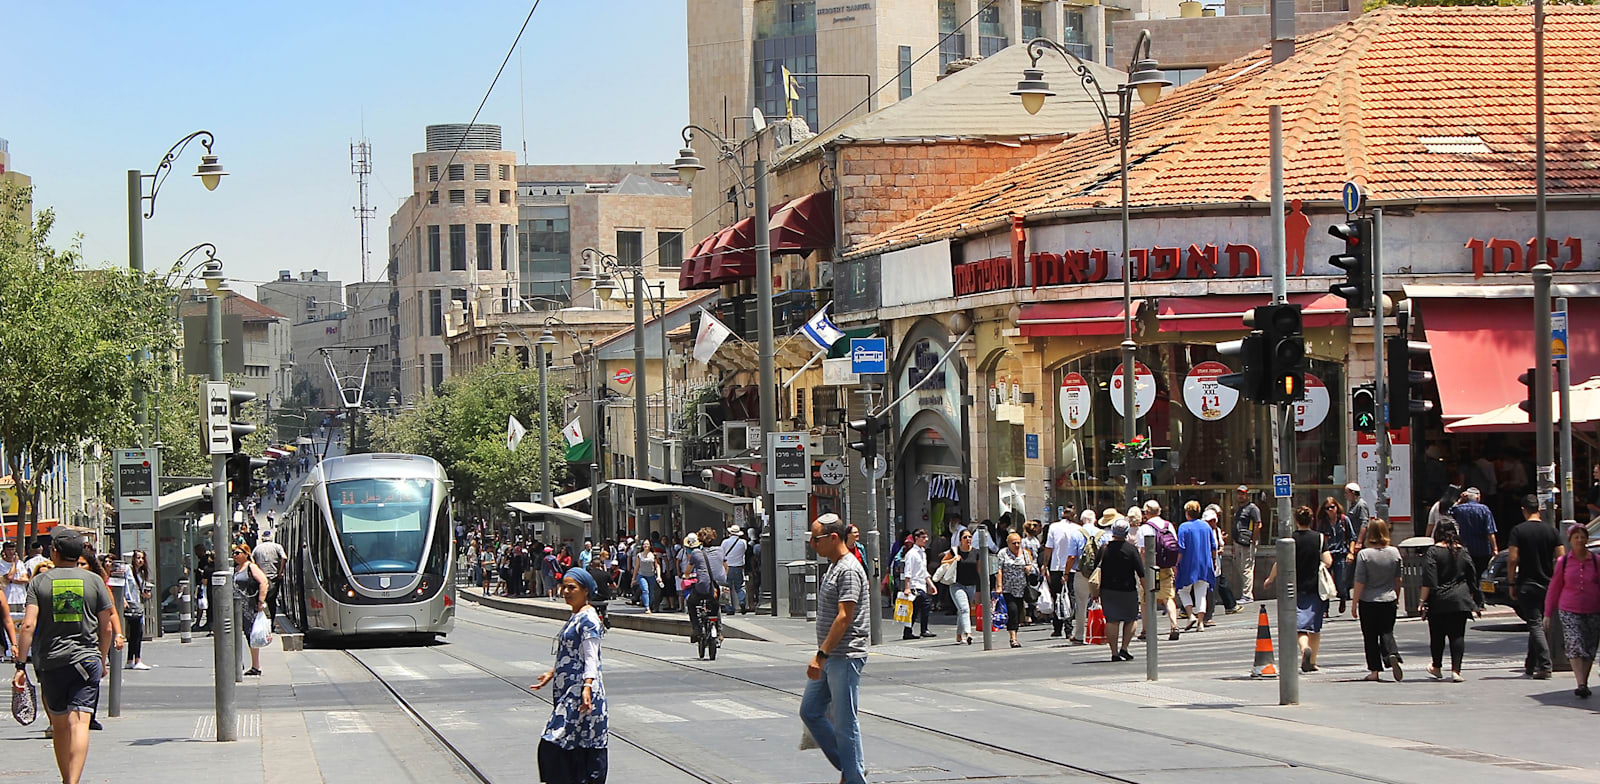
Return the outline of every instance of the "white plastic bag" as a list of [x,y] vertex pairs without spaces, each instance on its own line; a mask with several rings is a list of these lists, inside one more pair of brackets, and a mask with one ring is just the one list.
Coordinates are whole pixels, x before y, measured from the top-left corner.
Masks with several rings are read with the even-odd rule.
[[249,635],[249,647],[259,649],[267,647],[272,643],[271,624],[265,613],[258,613],[255,617]]
[[1054,615],[1054,600],[1047,581],[1042,581],[1039,587],[1039,595],[1035,605],[1036,615],[1041,616],[1045,616]]

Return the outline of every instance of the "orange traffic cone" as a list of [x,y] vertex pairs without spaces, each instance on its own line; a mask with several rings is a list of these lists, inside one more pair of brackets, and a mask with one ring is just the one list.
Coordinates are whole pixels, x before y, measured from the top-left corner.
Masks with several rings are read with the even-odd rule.
[[1269,621],[1264,603],[1260,608],[1254,660],[1250,677],[1257,678],[1275,678],[1278,674],[1274,664],[1274,652]]

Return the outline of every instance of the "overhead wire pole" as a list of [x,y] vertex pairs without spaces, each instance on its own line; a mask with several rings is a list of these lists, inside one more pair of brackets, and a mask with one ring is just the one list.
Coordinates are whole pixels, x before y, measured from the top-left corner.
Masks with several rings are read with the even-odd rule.
[[[1297,663],[1292,660],[1299,654],[1288,643],[1297,637],[1297,579],[1295,565],[1291,497],[1278,497],[1277,501],[1278,535],[1275,545],[1279,578],[1276,605],[1279,634],[1279,699],[1281,705],[1299,704],[1299,687]],[[1274,305],[1287,302],[1287,256],[1286,251],[1284,173],[1281,106],[1274,104],[1269,107],[1271,158],[1271,254],[1272,298]],[[1274,473],[1292,473],[1293,427],[1290,418],[1293,406],[1281,403],[1271,412],[1270,431],[1274,449]]]
[[[1392,456],[1391,439],[1389,433],[1389,399],[1387,387],[1385,352],[1385,322],[1388,309],[1385,305],[1386,298],[1383,287],[1383,210],[1375,207],[1372,212],[1372,282],[1374,345],[1374,397],[1378,411],[1375,420],[1375,440],[1378,459],[1378,469],[1375,483],[1373,515],[1388,522],[1390,515],[1389,504],[1390,500],[1389,485]],[[1409,418],[1409,411],[1404,415]]]
[[[240,671],[235,647],[233,593],[230,573],[227,569],[231,520],[226,472],[227,455],[213,454],[212,459],[212,502],[213,524],[212,540],[215,570],[211,575],[209,611],[212,616],[216,740],[223,742],[237,740],[236,718],[237,714],[235,676]],[[208,341],[210,348],[210,378],[214,381],[225,381],[222,321],[221,292],[213,292],[207,302]]]

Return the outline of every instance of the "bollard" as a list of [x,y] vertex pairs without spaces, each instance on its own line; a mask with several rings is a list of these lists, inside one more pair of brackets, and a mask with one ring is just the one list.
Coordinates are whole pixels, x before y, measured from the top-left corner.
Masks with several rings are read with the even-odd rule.
[[[184,579],[179,581],[180,637],[180,644],[188,644],[192,642],[193,609],[191,603],[190,580]],[[190,558],[186,557],[186,564]],[[189,571],[186,566],[185,573]]]
[[[122,663],[124,652],[113,645],[109,653],[107,666],[109,670],[108,676],[109,686],[107,718],[118,718],[121,714],[123,670]],[[123,618],[125,581],[123,577],[122,566],[118,565],[118,570],[109,582],[112,596],[113,607],[121,622],[125,624],[125,618]]]

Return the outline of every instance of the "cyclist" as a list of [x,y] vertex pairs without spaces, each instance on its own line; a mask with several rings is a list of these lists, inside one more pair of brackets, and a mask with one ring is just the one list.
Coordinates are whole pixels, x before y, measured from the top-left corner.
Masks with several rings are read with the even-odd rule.
[[700,638],[701,619],[705,606],[718,600],[717,586],[714,581],[709,559],[701,544],[698,534],[690,533],[684,539],[686,569],[683,580],[688,584],[692,579],[692,584],[688,586],[687,609],[691,623],[691,643],[698,643]]

